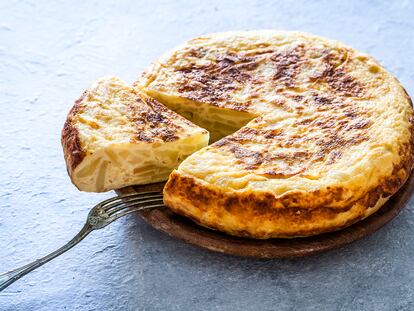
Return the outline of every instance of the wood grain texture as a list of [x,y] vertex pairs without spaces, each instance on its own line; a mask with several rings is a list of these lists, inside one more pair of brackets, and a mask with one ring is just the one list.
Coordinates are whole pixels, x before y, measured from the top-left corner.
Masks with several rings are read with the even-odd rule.
[[[235,237],[199,226],[189,219],[174,213],[167,208],[161,209],[146,210],[139,213],[144,220],[158,230],[185,242],[214,251],[242,257],[267,258],[285,258],[302,257],[326,251],[343,246],[360,239],[373,233],[393,219],[404,207],[410,198],[414,189],[414,177],[412,173],[409,178],[401,189],[378,211],[366,219],[340,231],[304,238],[259,240]],[[135,191],[139,192],[151,190],[162,190],[164,183],[150,185],[130,187],[118,190],[117,194],[125,194]]]

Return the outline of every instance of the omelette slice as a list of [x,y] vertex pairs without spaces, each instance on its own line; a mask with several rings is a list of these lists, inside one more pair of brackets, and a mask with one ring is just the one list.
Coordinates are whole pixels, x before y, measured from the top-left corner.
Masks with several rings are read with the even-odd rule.
[[214,144],[200,150],[189,157],[172,173],[164,189],[164,202],[172,210],[187,217],[204,226],[239,236],[261,238],[308,236],[341,229],[374,213],[404,184],[411,172],[413,164],[413,111],[410,99],[400,83],[371,57],[338,42],[303,33],[270,31],[249,31],[212,34],[190,40],[164,56],[150,67],[136,83],[141,90],[210,131]]
[[155,100],[142,93],[115,77],[107,77],[99,80],[94,84],[77,100],[69,113],[62,132],[62,144],[68,172],[72,181],[80,190],[92,192],[102,192],[127,186],[158,182],[166,180],[173,169],[188,156],[208,144],[209,134],[206,130],[200,128],[167,108]]

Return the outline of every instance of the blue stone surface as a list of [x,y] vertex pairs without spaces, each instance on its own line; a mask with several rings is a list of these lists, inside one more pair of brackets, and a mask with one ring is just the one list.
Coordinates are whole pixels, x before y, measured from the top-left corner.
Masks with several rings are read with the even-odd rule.
[[[267,1],[230,1],[220,0],[198,1],[83,1],[7,0],[0,3],[0,270],[5,271],[22,265],[59,247],[77,233],[93,205],[114,194],[90,194],[77,191],[67,176],[60,144],[60,132],[67,113],[73,102],[90,83],[102,75],[115,74],[131,83],[146,66],[164,52],[187,39],[205,33],[229,30],[268,28],[305,31],[340,40],[375,57],[400,80],[410,94],[414,96],[414,1]],[[373,235],[344,248],[304,259],[286,260],[259,260],[238,258],[210,252],[175,240],[153,229],[134,215],[122,219],[101,231],[94,232],[72,250],[28,275],[0,293],[0,310],[263,310],[414,310],[414,206],[412,201],[395,220]]]

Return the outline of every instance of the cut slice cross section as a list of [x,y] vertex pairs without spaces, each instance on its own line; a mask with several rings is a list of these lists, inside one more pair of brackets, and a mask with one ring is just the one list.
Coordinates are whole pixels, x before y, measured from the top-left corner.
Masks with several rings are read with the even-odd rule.
[[209,133],[164,106],[155,100],[142,93],[115,77],[106,77],[99,80],[94,84],[78,99],[68,115],[62,134],[62,144],[68,171],[73,183],[81,190],[92,192],[100,192],[124,187],[130,185],[147,184],[166,180],[171,172],[175,168],[188,156],[208,144]]

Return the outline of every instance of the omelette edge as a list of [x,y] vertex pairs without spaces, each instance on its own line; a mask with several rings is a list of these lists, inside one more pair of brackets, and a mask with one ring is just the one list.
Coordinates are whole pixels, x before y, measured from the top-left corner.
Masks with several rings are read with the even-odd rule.
[[[314,235],[339,230],[367,217],[375,212],[385,204],[387,200],[401,188],[410,175],[414,161],[413,157],[414,147],[414,123],[412,114],[409,119],[409,129],[410,133],[408,142],[399,145],[399,163],[393,164],[392,174],[380,180],[362,196],[350,204],[339,206],[329,207],[329,201],[311,209],[297,207],[294,193],[288,193],[275,197],[272,193],[264,191],[257,193],[250,191],[239,192],[235,191],[224,191],[213,185],[200,179],[175,170],[171,175],[164,189],[164,202],[173,211],[189,218],[201,225],[237,236],[261,239],[285,237],[289,238]],[[342,189],[328,189],[306,194],[304,200],[311,200],[314,195],[330,197]],[[274,229],[267,231],[254,224],[255,220],[260,224],[265,223],[267,219],[273,220],[278,219]],[[397,83],[405,93],[406,97],[403,101],[412,107],[412,100],[397,79]],[[368,57],[378,64],[372,57]]]

